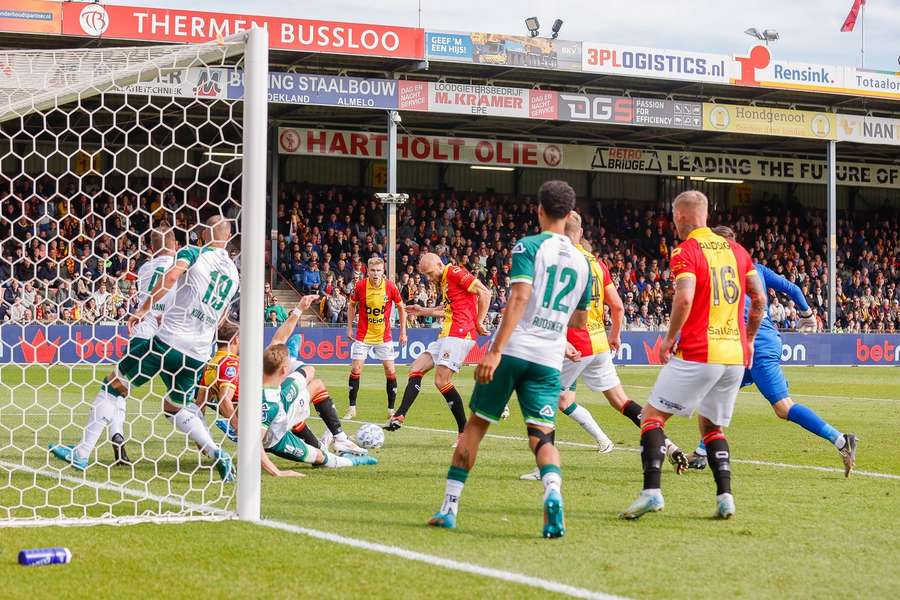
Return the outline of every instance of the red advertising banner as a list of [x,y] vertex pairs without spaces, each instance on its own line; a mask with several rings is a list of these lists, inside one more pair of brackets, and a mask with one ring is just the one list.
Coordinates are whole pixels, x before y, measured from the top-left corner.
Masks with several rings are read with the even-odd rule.
[[225,37],[256,26],[267,28],[270,36],[270,48],[295,51],[377,56],[396,58],[420,59],[424,57],[423,30],[414,28],[312,20],[158,8],[77,3],[64,3],[62,33],[68,35],[154,41],[162,43],[198,43]]
[[[398,158],[402,160],[500,166],[548,168],[560,168],[565,158],[563,145],[506,140],[399,135],[397,140]],[[321,129],[279,128],[279,154],[320,155],[338,157],[380,159],[386,158],[388,143],[387,134]]]
[[62,21],[60,3],[40,0],[4,0],[0,6],[0,31],[48,34],[60,34]]

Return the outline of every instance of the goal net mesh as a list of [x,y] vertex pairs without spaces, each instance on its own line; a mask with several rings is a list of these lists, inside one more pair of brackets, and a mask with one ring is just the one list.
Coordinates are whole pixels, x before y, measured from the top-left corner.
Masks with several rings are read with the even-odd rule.
[[[220,518],[234,511],[235,484],[223,482],[213,461],[163,416],[166,370],[141,387],[133,386],[126,403],[117,407],[131,464],[114,464],[109,429],[101,435],[83,470],[54,456],[49,446],[79,444],[100,384],[128,349],[127,316],[144,299],[147,290],[139,289],[138,270],[151,256],[150,231],[164,223],[173,226],[179,246],[199,245],[200,224],[215,214],[233,220],[235,234],[228,248],[239,266],[240,201],[242,169],[242,102],[229,98],[225,81],[229,69],[239,68],[244,49],[243,35],[198,45],[73,50],[0,52],[0,365],[0,526],[12,524],[110,522],[153,519]],[[204,419],[216,442],[235,456],[236,448],[214,427],[215,409],[207,406]]]

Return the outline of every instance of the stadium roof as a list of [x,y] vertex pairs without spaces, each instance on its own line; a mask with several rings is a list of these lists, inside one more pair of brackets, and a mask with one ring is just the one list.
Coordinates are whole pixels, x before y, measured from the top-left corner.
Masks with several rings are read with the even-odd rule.
[[[488,85],[495,85],[702,102],[725,101],[738,104],[820,111],[832,109],[848,114],[900,117],[900,104],[888,99],[675,81],[580,72],[445,62],[270,50],[270,69],[320,74],[441,81]],[[403,128],[421,134],[498,138],[662,148],[710,152],[734,151],[775,155],[824,157],[827,144],[820,140],[694,130],[528,119],[408,111],[403,113]],[[270,118],[283,125],[383,131],[385,127],[384,111],[360,108],[270,104]],[[106,47],[147,44],[143,42],[87,38],[0,33],[0,47],[13,49],[32,48],[52,49],[82,47]],[[866,162],[900,162],[900,146],[861,144],[842,142],[838,145],[838,159]]]

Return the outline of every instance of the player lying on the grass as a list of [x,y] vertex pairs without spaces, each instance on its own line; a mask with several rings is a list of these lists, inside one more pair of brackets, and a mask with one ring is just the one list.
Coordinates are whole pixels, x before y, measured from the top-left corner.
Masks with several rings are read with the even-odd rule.
[[263,450],[261,454],[262,468],[272,476],[303,476],[298,472],[280,470],[268,456],[269,453],[288,460],[326,467],[335,468],[377,464],[377,459],[366,455],[360,456],[352,455],[340,456],[309,445],[295,433],[294,429],[306,421],[309,415],[310,399],[328,393],[322,381],[316,378],[307,383],[306,377],[297,370],[287,345],[278,339],[273,339],[273,343],[268,346],[263,357],[262,424],[261,438]]
[[[857,437],[851,433],[843,434],[823,419],[810,408],[802,404],[794,403],[789,394],[787,381],[781,366],[782,339],[770,318],[766,307],[761,325],[754,342],[754,360],[751,368],[745,370],[741,386],[755,385],[760,392],[770,403],[775,413],[779,418],[787,420],[828,441],[836,447],[842,459],[846,478],[854,468],[857,448]],[[800,288],[763,265],[755,262],[754,266],[767,292],[772,291],[787,294],[801,310],[800,331],[815,331],[815,318]],[[697,449],[688,456],[690,468],[703,469],[707,463],[707,451],[702,439]],[[714,232],[730,240],[735,240],[735,233],[728,226],[713,227]],[[745,310],[749,311],[749,301]]]
[[[334,404],[323,383],[315,377],[315,368],[302,363],[298,358],[301,336],[295,335],[289,338],[297,325],[302,311],[307,309],[319,296],[311,295],[302,298],[297,308],[293,310],[273,336],[272,343],[286,343],[292,360],[291,370],[308,381],[314,408],[327,427],[327,434],[321,443],[309,429],[304,421],[293,426],[293,431],[313,447],[327,449],[330,445],[336,453],[367,454],[366,450],[355,444],[344,432]],[[219,350],[205,372],[203,385],[198,392],[196,403],[202,407],[207,404],[215,405],[221,417],[214,422],[232,441],[237,442],[237,415],[235,407],[238,401],[239,382],[238,377],[240,362],[238,354],[239,338],[237,326],[226,320],[219,329]],[[224,357],[217,362],[216,357]]]
[[412,363],[400,408],[388,421],[384,428],[393,432],[401,427],[420,390],[421,380],[431,369],[435,369],[435,385],[444,398],[456,421],[460,436],[466,423],[465,410],[462,399],[452,382],[453,375],[459,372],[469,352],[475,344],[477,336],[489,334],[483,324],[490,304],[491,294],[487,287],[465,268],[451,264],[444,264],[436,253],[426,253],[419,258],[418,271],[439,286],[444,305],[431,308],[412,305],[406,308],[412,316],[430,316],[443,318],[442,328],[437,339]]
[[[620,331],[624,316],[624,308],[607,267],[592,254],[589,243],[583,239],[583,229],[580,215],[573,211],[567,219],[565,233],[590,264],[592,276],[592,289],[591,304],[587,312],[587,325],[583,328],[568,327],[567,332],[567,348],[561,374],[562,390],[559,403],[559,410],[577,422],[597,441],[599,453],[609,453],[613,448],[613,443],[605,434],[586,408],[576,403],[576,382],[580,376],[590,390],[603,393],[610,405],[635,423],[639,428],[642,407],[628,398],[617,375],[612,354],[620,348],[621,340]],[[687,468],[687,460],[682,451],[666,438],[667,455],[679,474]],[[611,326],[608,336],[604,320],[604,305],[610,306]],[[540,480],[539,472],[535,470],[519,477],[524,480]]]
[[542,233],[521,239],[512,250],[511,294],[499,328],[485,357],[476,368],[476,382],[470,405],[471,413],[453,456],[447,477],[444,500],[440,510],[427,522],[434,527],[455,528],[460,495],[469,473],[473,467],[480,444],[490,425],[498,421],[514,390],[526,424],[530,448],[534,453],[544,487],[544,537],[560,537],[565,533],[559,452],[554,445],[555,420],[560,390],[560,375],[566,343],[565,332],[567,326],[585,327],[591,295],[591,269],[586,259],[564,234],[566,218],[575,207],[575,191],[562,181],[547,181],[539,190],[538,217]]
[[[673,203],[673,220],[679,237],[683,240],[672,252],[671,269],[676,281],[669,328],[660,346],[660,358],[664,365],[659,373],[648,403],[643,410],[641,433],[641,453],[644,481],[641,494],[619,517],[633,520],[648,512],[663,510],[664,501],[661,491],[661,467],[663,460],[665,435],[663,427],[672,414],[689,417],[698,409],[700,430],[709,451],[709,458],[717,489],[716,517],[729,519],[736,512],[731,487],[730,450],[722,428],[730,423],[744,368],[753,365],[753,340],[759,328],[765,306],[765,292],[748,253],[743,247],[714,233],[706,225],[708,217],[708,200],[702,192],[689,191],[678,194]],[[751,304],[747,321],[744,320],[744,295],[750,295]]]
[[[376,356],[382,363],[386,379],[388,417],[393,416],[397,390],[396,371],[394,360],[396,356],[391,338],[392,334],[390,324],[392,307],[395,303],[398,310],[400,334],[399,341],[401,345],[405,345],[407,340],[406,323],[406,308],[395,283],[385,278],[385,263],[380,257],[371,257],[367,263],[367,277],[358,283],[348,303],[347,337],[354,340],[351,349],[351,371],[349,377],[349,406],[343,419],[353,419],[356,415],[356,407],[362,370],[370,349],[374,350]],[[356,335],[353,337],[353,322],[359,308],[359,314]]]
[[201,247],[185,247],[178,251],[174,263],[157,281],[152,291],[137,311],[128,320],[129,331],[134,331],[145,318],[158,319],[151,311],[173,290],[175,295],[162,316],[158,330],[151,340],[137,339],[104,382],[94,401],[81,443],[76,446],[59,444],[50,446],[51,454],[81,470],[87,469],[88,459],[105,427],[113,420],[117,405],[126,399],[132,386],[140,386],[159,375],[167,391],[163,404],[164,414],[173,426],[194,441],[204,454],[215,460],[214,466],[224,482],[234,480],[234,471],[231,456],[213,441],[199,408],[193,401],[197,384],[208,360],[218,326],[226,313],[238,288],[238,272],[226,248],[232,233],[230,221],[217,215],[207,220],[200,237],[206,244]]

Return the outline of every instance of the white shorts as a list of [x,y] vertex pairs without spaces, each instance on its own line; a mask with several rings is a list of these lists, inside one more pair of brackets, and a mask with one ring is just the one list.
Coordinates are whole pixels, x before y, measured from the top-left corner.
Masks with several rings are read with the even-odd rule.
[[366,360],[370,353],[370,349],[374,350],[374,357],[380,361],[393,361],[397,357],[392,342],[385,342],[378,344],[370,344],[358,341],[354,341],[350,349],[351,360]]
[[659,410],[670,414],[688,417],[699,408],[699,414],[719,426],[727,426],[731,420],[736,399],[744,371],[743,365],[727,365],[692,362],[673,357],[660,371],[649,400],[650,405]]
[[612,353],[608,351],[585,357],[578,361],[565,360],[561,372],[561,386],[563,391],[574,390],[578,376],[582,377],[588,388],[597,392],[604,392],[616,387],[621,383],[612,360]]
[[446,367],[455,372],[459,372],[464,362],[466,357],[475,344],[475,340],[452,337],[442,337],[429,344],[425,352],[431,355],[436,366],[441,365]]

